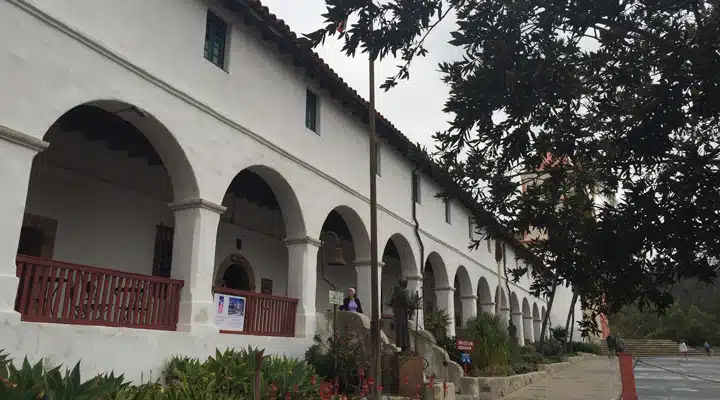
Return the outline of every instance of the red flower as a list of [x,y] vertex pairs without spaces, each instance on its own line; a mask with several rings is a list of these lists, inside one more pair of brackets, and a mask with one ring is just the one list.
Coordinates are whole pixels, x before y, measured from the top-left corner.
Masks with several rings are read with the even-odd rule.
[[274,393],[275,392],[277,391],[277,387],[276,383],[272,383],[271,389]]
[[365,372],[363,367],[359,367],[358,370],[358,375],[361,379],[362,378],[365,376]]
[[310,378],[310,383],[311,385],[315,385],[316,383],[316,376],[314,375],[313,374]]
[[373,377],[369,377],[368,380],[368,384],[371,386],[373,386],[375,382],[374,383],[374,379]]
[[419,390],[421,386],[420,384],[416,384],[416,389],[418,389]]
[[291,400],[291,396],[290,392],[287,392],[285,396],[285,399],[287,400]]
[[381,394],[383,390],[383,386],[382,385],[378,385],[378,390]]
[[293,388],[295,393],[298,393],[299,392],[299,388],[298,384],[295,384]]

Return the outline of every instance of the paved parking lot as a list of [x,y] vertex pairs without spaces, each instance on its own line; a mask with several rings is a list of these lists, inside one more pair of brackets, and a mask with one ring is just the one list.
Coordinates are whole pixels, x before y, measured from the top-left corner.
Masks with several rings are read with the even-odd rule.
[[639,400],[715,400],[720,399],[720,357],[692,357],[688,360],[680,361],[679,356],[671,358],[641,358],[634,368]]

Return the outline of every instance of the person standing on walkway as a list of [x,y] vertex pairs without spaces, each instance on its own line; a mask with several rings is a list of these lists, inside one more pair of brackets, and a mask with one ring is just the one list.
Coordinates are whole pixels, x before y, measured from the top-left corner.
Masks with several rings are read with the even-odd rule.
[[615,338],[610,334],[606,337],[606,341],[608,349],[608,356],[611,360],[613,358],[615,350]]
[[688,360],[688,348],[684,340],[681,340],[679,346],[679,350],[682,356],[681,357],[681,361],[684,357],[685,360]]
[[624,341],[621,336],[620,334],[617,334],[614,340],[615,342],[615,347],[616,353],[623,353],[625,350],[625,346]]
[[705,351],[707,356],[711,356],[711,350],[710,345],[706,340],[704,344]]

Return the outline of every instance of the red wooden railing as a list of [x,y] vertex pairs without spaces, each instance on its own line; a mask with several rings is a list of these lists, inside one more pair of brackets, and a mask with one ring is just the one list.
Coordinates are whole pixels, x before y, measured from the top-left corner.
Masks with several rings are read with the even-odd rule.
[[177,325],[180,295],[183,281],[123,272],[114,270],[67,263],[48,259],[18,255],[16,260],[17,268],[17,275],[20,279],[15,308],[21,315],[23,321],[136,328],[144,329],[175,330]]
[[246,298],[246,310],[243,331],[229,331],[221,330],[221,333],[248,334],[253,335],[288,337],[295,337],[295,332],[296,312],[298,300],[296,299],[231,289],[223,287],[214,287],[215,293],[225,294],[233,296],[240,296]]

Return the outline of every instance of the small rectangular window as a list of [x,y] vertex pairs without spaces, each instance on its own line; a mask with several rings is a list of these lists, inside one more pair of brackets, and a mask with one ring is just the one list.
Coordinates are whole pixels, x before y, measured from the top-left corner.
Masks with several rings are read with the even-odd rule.
[[416,203],[421,204],[421,198],[420,179],[418,174],[413,174],[412,177],[412,193],[413,199]]
[[204,50],[204,58],[221,68],[225,69],[225,60],[226,44],[228,31],[227,24],[219,17],[210,11],[208,9],[206,24],[206,30]]
[[445,203],[445,219],[446,223],[451,224],[451,201],[448,199]]
[[376,142],[375,148],[376,158],[376,174],[377,176],[381,176],[381,147],[379,142]]
[[156,226],[155,248],[153,262],[153,276],[157,276],[169,278],[171,275],[172,257],[174,237],[174,228],[161,224]]
[[306,92],[306,116],[305,127],[317,133],[317,122],[318,100],[317,95],[308,89]]
[[468,217],[468,234],[470,239],[473,239],[474,233],[474,226],[472,217]]

